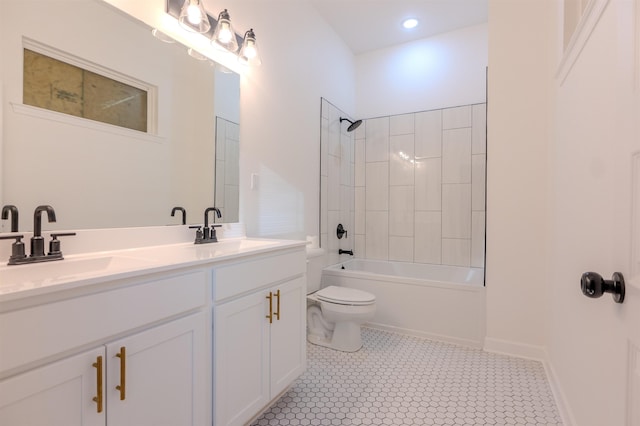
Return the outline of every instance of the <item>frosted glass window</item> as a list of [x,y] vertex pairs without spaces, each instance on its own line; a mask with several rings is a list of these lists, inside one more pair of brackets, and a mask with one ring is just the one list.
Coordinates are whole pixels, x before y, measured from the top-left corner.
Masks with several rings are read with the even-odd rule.
[[147,132],[147,104],[148,92],[141,89],[30,50],[24,48],[23,93],[23,103],[29,105],[139,131]]

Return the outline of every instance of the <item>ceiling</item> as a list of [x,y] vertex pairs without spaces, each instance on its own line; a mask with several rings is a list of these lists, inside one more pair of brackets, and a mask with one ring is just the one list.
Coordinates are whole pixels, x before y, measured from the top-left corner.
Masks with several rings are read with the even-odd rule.
[[[355,55],[387,47],[486,22],[488,14],[488,0],[310,0],[311,4],[333,28]],[[402,21],[410,16],[419,19],[420,23],[418,27],[412,30],[406,30],[401,25]]]

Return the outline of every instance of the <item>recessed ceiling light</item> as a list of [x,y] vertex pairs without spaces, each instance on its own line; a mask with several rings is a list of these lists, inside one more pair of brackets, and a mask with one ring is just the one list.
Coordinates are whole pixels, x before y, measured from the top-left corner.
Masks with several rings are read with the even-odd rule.
[[409,19],[405,19],[402,23],[402,26],[406,29],[410,29],[415,28],[418,24],[418,20],[414,18],[407,18]]

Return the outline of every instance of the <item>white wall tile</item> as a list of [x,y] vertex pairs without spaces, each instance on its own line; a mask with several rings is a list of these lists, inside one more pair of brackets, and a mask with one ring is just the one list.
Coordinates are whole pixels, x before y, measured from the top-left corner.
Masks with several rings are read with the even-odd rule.
[[414,137],[412,133],[407,135],[393,136],[390,139],[390,185],[414,185]]
[[388,260],[388,212],[367,211],[366,215],[365,238],[365,254],[367,259]]
[[390,186],[390,193],[389,229],[389,235],[396,236],[413,237],[414,233],[414,190],[413,186]]
[[341,128],[339,120],[340,116],[340,111],[333,107],[329,109],[328,127],[329,131],[328,136],[328,154],[333,156],[340,157],[341,155],[341,148],[340,144],[341,134]]
[[365,139],[355,140],[355,186],[359,187],[365,185]]
[[464,106],[452,108],[448,108],[443,110],[443,129],[453,129],[467,127],[471,127],[472,123],[472,109],[470,105]]
[[343,222],[342,221],[340,216],[340,212],[336,211],[328,211],[328,229],[327,233],[328,237],[328,243],[326,248],[330,251],[337,251],[339,247],[339,240],[336,235],[336,231],[338,224]]
[[471,238],[471,184],[444,184],[442,190],[442,238]]
[[225,185],[230,185],[239,186],[239,142],[231,139],[226,139],[225,156],[224,155],[225,163]]
[[484,211],[485,209],[486,171],[486,159],[485,154],[472,155],[472,210],[477,211]]
[[355,195],[355,234],[365,234],[365,213],[366,209],[365,200],[365,187],[356,187],[354,191]]
[[327,210],[340,210],[340,158],[331,155],[327,156],[328,162],[328,187]]
[[396,115],[390,117],[390,136],[397,135],[414,134],[414,116],[416,116],[412,113],[410,114]]
[[472,153],[475,154],[486,153],[486,105],[484,102],[483,104],[473,105],[472,110]]
[[227,121],[223,119],[219,118],[216,121],[217,128],[216,126],[216,158],[224,159],[225,155],[226,135]]
[[471,239],[450,239],[442,238],[442,264],[447,265],[470,267],[470,251]]
[[355,246],[354,257],[357,258],[365,258],[365,253],[366,249],[365,242],[365,236],[363,235],[356,235],[355,238]]
[[415,113],[415,153],[416,157],[441,157],[442,133],[442,110]]
[[216,167],[215,174],[216,178],[215,183],[215,201],[218,208],[224,207],[224,205],[219,205],[224,203],[224,199],[225,171],[225,161],[216,159]]
[[447,130],[443,131],[443,139],[442,176],[442,183],[471,183],[471,128],[462,128],[464,129]]
[[225,213],[220,221],[233,223],[238,222],[239,218],[239,187],[236,185],[225,185],[224,201],[225,205]]
[[328,176],[321,176],[320,202],[321,209],[320,210],[320,233],[327,233],[328,231],[327,225],[328,199]]
[[441,171],[441,158],[431,158],[422,160],[416,162],[415,169],[415,210],[441,210],[441,194],[442,190]]
[[321,117],[324,118],[328,118],[328,113],[330,106],[330,104],[327,99],[322,98],[321,103]]
[[389,260],[394,261],[413,262],[414,254],[414,237],[407,237],[389,236]]
[[441,212],[431,212],[415,211],[415,218],[414,256],[414,262],[420,263],[441,264]]
[[375,163],[366,163],[366,210],[388,210],[389,179],[389,166],[388,162],[379,162]]
[[340,181],[342,185],[351,185],[353,163],[352,162],[352,140],[350,136],[341,135],[341,156],[340,163],[341,167],[340,174]]
[[388,161],[389,155],[389,117],[382,117],[384,118],[379,118],[367,120],[366,133],[365,158],[366,162],[373,162]]
[[471,267],[484,267],[485,255],[485,211],[472,212],[472,229],[471,252]]
[[340,210],[344,220],[349,219],[345,215],[350,215],[353,211],[355,207],[354,192],[354,187],[349,185],[340,185],[340,194],[341,198],[340,203]]
[[354,131],[356,140],[365,139],[366,137],[366,127],[367,121],[363,120],[362,124]]
[[321,128],[321,159],[320,170],[321,176],[327,176],[327,165],[328,145],[329,136],[328,119],[323,118]]

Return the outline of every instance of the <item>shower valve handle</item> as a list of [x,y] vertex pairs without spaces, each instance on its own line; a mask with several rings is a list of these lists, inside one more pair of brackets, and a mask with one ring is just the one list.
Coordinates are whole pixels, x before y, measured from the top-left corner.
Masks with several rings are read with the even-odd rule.
[[347,230],[345,230],[342,224],[338,224],[337,228],[336,233],[338,239],[342,239],[343,235],[346,239],[347,237]]

